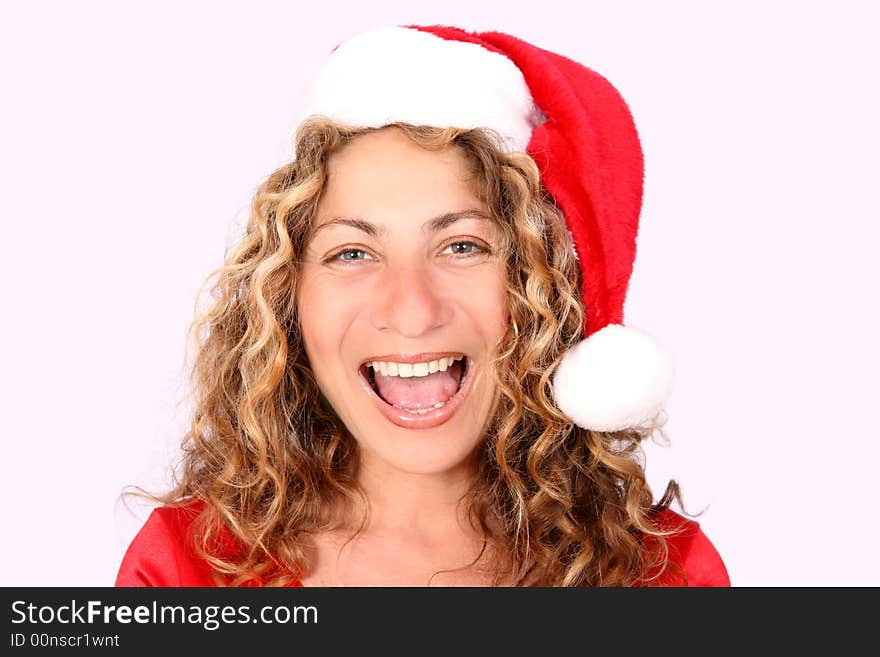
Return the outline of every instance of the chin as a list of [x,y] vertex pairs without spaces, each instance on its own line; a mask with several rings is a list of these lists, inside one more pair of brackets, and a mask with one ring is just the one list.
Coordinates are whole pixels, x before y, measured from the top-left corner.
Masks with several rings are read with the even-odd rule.
[[390,443],[377,448],[363,445],[362,450],[367,452],[369,460],[381,463],[381,467],[397,471],[403,474],[416,475],[438,475],[471,468],[474,464],[474,455],[478,441],[472,441],[465,445],[427,445],[420,441],[415,441],[419,444],[399,445],[392,449]]

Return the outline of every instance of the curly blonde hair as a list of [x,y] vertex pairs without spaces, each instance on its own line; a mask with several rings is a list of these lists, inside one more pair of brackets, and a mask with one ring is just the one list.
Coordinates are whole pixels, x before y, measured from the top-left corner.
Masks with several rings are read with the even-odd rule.
[[[192,324],[191,335],[195,349],[191,377],[194,410],[173,489],[152,499],[174,507],[200,500],[206,505],[194,524],[195,549],[212,567],[217,585],[286,585],[308,573],[308,534],[338,526],[339,510],[363,494],[356,481],[357,444],[320,392],[304,350],[295,301],[299,270],[325,183],[328,157],[367,130],[350,128],[316,117],[302,124],[296,136],[296,158],[272,173],[255,194],[244,237],[206,282],[214,301]],[[472,168],[475,189],[501,230],[508,285],[510,327],[499,344],[493,372],[500,394],[485,440],[480,444],[476,479],[467,498],[469,517],[508,568],[493,580],[523,586],[645,585],[669,569],[665,532],[651,520],[679,494],[674,481],[656,506],[641,464],[641,444],[652,429],[600,433],[579,428],[560,412],[553,400],[551,378],[564,352],[582,338],[584,315],[580,299],[580,272],[562,215],[541,186],[538,168],[526,153],[501,153],[491,132],[393,124],[419,146],[433,151],[456,146]],[[221,549],[225,531],[235,536],[237,549]]]

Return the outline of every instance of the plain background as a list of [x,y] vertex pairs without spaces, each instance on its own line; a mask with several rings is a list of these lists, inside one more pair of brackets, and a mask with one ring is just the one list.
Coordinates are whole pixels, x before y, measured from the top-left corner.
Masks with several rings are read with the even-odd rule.
[[659,493],[669,476],[681,482],[689,511],[705,510],[699,522],[726,560],[734,585],[880,585],[876,564],[878,429],[878,170],[878,12],[870,2],[546,2],[515,5],[506,2],[372,3],[218,3],[4,2],[0,11],[0,177],[2,188],[2,431],[3,585],[111,585],[125,549],[149,510],[123,507],[117,496],[128,483],[162,489],[187,420],[183,375],[184,341],[198,288],[237,236],[258,183],[291,154],[292,116],[311,73],[338,42],[366,28],[382,24],[437,23],[505,31],[582,62],[609,78],[630,102],[646,154],[646,187],[638,254],[626,308],[626,323],[646,329],[673,352],[678,370],[666,428],[672,445],[647,447],[648,478]]

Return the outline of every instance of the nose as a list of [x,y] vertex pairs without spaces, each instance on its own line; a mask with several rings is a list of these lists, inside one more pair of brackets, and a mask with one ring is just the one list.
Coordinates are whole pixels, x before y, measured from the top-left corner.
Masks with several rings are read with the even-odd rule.
[[447,324],[451,320],[452,308],[444,296],[436,279],[427,267],[410,266],[406,267],[389,268],[385,273],[376,294],[372,323],[378,330],[395,332],[404,337],[417,338]]

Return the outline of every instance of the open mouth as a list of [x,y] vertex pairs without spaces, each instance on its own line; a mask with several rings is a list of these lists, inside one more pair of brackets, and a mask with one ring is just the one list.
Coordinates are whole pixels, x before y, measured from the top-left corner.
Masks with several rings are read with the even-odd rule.
[[395,424],[409,428],[428,428],[442,423],[452,417],[469,392],[473,360],[462,354],[431,362],[428,369],[428,363],[404,364],[377,362],[366,362],[358,369],[365,389],[383,414]]
[[397,408],[414,412],[426,412],[434,408],[440,408],[462,389],[467,377],[469,359],[466,355],[456,358],[450,357],[451,363],[442,369],[426,374],[409,374],[404,376],[402,372],[391,375],[387,367],[377,366],[367,363],[361,366],[360,371],[378,397],[388,404]]

